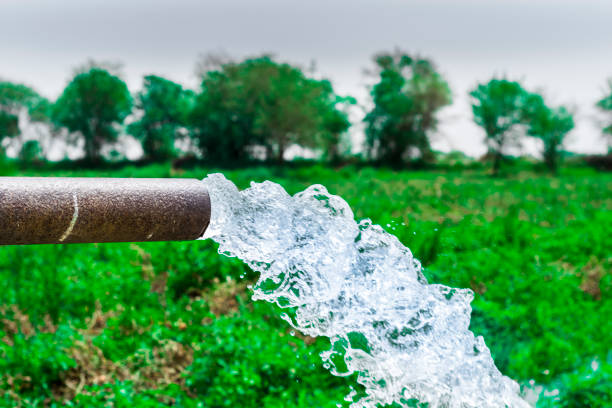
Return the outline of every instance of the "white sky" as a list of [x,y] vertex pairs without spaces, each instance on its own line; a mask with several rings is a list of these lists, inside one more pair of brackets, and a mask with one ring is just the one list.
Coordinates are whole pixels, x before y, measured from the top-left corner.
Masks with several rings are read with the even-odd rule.
[[[484,153],[483,132],[473,124],[467,93],[476,83],[497,74],[523,80],[530,89],[542,89],[552,103],[569,104],[576,109],[577,126],[566,147],[578,152],[603,152],[605,148],[598,122],[601,118],[593,105],[604,93],[607,78],[612,77],[612,0],[306,0],[234,0],[212,1],[180,0],[0,0],[0,77],[29,84],[51,99],[59,96],[74,67],[89,59],[119,61],[124,64],[124,76],[131,90],[139,90],[143,74],[156,73],[195,88],[198,84],[193,70],[197,57],[203,53],[222,50],[237,58],[271,51],[281,60],[308,66],[314,60],[321,75],[331,79],[338,93],[356,96],[363,105],[368,104],[367,79],[363,74],[373,53],[397,47],[433,58],[450,83],[454,94],[454,104],[443,112],[443,121],[434,146],[443,150],[458,149],[473,155]],[[359,126],[354,131],[359,139]]]

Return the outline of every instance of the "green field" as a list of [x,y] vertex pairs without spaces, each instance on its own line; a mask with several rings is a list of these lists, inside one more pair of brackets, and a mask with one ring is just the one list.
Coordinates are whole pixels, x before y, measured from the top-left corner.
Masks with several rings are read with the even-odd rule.
[[[239,261],[218,255],[212,242],[196,242],[0,247],[0,402],[3,406],[228,407],[337,407],[352,387],[358,388],[354,378],[333,378],[322,365],[318,353],[328,347],[328,341],[293,335],[274,307],[249,300],[248,287],[255,278]],[[428,280],[475,291],[471,329],[484,336],[501,371],[526,387],[542,385],[554,395],[539,400],[538,406],[610,407],[612,396],[612,175],[585,169],[565,169],[555,178],[525,170],[497,180],[479,171],[396,171],[348,166],[337,170],[308,165],[289,167],[257,167],[223,172],[242,189],[253,181],[273,180],[293,194],[316,182],[348,200],[358,219],[368,217],[399,237],[423,263]],[[169,164],[95,171],[40,170],[19,173],[24,175],[147,177],[203,177],[214,169],[171,170]]]

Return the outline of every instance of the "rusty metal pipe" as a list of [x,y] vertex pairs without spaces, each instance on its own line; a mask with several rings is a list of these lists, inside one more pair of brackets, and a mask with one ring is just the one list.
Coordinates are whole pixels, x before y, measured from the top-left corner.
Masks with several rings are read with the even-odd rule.
[[70,243],[162,241],[193,240],[202,236],[210,221],[210,198],[202,182],[195,179],[50,178],[30,177],[0,177],[0,245]]

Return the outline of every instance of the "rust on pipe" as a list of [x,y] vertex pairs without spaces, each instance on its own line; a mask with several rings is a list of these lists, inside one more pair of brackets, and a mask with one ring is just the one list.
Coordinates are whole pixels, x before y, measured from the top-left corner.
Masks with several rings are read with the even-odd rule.
[[50,178],[36,177],[0,177],[0,245],[70,243],[162,241],[193,240],[202,236],[210,221],[210,198],[203,183],[195,179]]

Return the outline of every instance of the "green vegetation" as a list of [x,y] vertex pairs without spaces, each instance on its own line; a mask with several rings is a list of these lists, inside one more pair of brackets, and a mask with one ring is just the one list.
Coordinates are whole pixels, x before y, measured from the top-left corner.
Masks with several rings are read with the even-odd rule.
[[499,174],[505,147],[518,144],[518,134],[513,130],[522,123],[524,117],[523,112],[527,94],[520,83],[503,79],[493,79],[485,84],[479,84],[470,94],[473,101],[472,108],[475,122],[484,129],[486,136],[485,142],[493,156],[493,174]]
[[131,123],[127,128],[127,132],[141,141],[145,158],[154,161],[166,160],[176,156],[175,141],[186,137],[185,128],[193,101],[193,92],[184,89],[181,85],[157,76],[149,75],[144,78],[143,90],[137,94],[135,105],[142,115],[140,119]]
[[101,160],[101,149],[105,144],[115,141],[119,133],[118,127],[131,112],[132,99],[125,83],[119,77],[112,74],[104,68],[94,66],[85,71],[78,73],[67,86],[55,104],[53,110],[53,120],[57,125],[65,127],[80,139],[84,139],[84,149],[86,159],[91,162],[97,162]]
[[238,63],[228,62],[205,73],[201,86],[202,92],[198,95],[195,106],[191,114],[191,122],[194,139],[205,157],[215,160],[242,160],[251,156],[250,150],[257,145],[266,148],[266,158],[282,162],[287,148],[294,143],[309,148],[326,147],[333,157],[337,155],[339,136],[351,126],[345,114],[336,108],[347,100],[336,96],[330,82],[307,77],[301,69],[287,64],[278,63],[266,55]]
[[573,116],[565,106],[554,108],[547,106],[542,95],[526,91],[519,82],[495,78],[484,84],[479,84],[470,94],[472,101],[472,109],[476,124],[482,127],[486,135],[485,142],[489,149],[489,153],[493,158],[493,174],[499,174],[506,148],[520,146],[524,136],[529,136],[539,139],[542,143],[542,158],[550,172],[557,174],[565,137],[575,126]]
[[542,141],[543,149],[542,154],[545,164],[552,173],[557,173],[559,168],[560,151],[566,136],[575,126],[572,114],[565,107],[551,108],[546,105],[542,96],[538,94],[532,94],[527,97],[526,105],[524,109],[525,121],[528,126],[527,134]]
[[[192,242],[0,247],[0,305],[0,406],[76,406],[157,407],[336,407],[355,384],[354,378],[335,378],[323,368],[318,353],[330,345],[327,340],[306,338],[292,333],[273,306],[248,300],[249,286],[257,278],[238,261],[218,255],[210,241]],[[293,193],[319,182],[348,201],[358,218],[368,217],[399,237],[423,263],[429,281],[475,290],[471,329],[485,338],[499,368],[527,388],[532,380],[553,395],[541,397],[538,407],[609,407],[612,396],[612,257],[612,175],[583,168],[562,168],[558,177],[541,176],[517,167],[511,176],[495,180],[480,170],[415,172],[347,166],[337,169],[298,163],[287,166],[257,167],[222,171],[243,189],[252,181],[274,180]],[[172,169],[167,163],[92,171],[51,169],[27,170],[25,176],[204,177],[212,168]]]
[[18,159],[21,164],[26,166],[30,166],[40,164],[44,162],[44,158],[42,149],[39,142],[36,140],[27,140],[22,146],[19,152]]
[[[43,122],[48,121],[51,107],[51,103],[30,87],[5,81],[0,81],[0,142],[5,138],[14,139],[20,135],[19,124],[19,115],[22,111],[26,111],[31,121],[38,122]],[[3,148],[0,145],[0,154]]]
[[393,165],[398,165],[405,161],[413,149],[417,149],[422,159],[429,160],[432,156],[428,134],[435,129],[438,121],[436,115],[441,108],[451,103],[451,92],[449,86],[442,76],[438,73],[430,60],[412,57],[397,50],[394,54],[385,53],[375,56],[374,60],[379,72],[380,80],[371,90],[374,107],[365,117],[367,141],[371,156],[378,158]]
[[45,121],[48,117],[49,113],[50,102],[41,96],[33,89],[24,85],[1,81],[0,84],[0,111],[10,115],[14,116],[16,121],[21,108],[25,108],[33,121]]
[[[470,93],[475,123],[483,128],[494,174],[506,178],[489,178],[486,165],[455,151],[445,155],[431,150],[430,137],[438,125],[440,110],[451,103],[451,89],[432,61],[398,51],[375,55],[376,82],[370,90],[373,104],[364,118],[367,155],[351,156],[347,142],[353,98],[338,96],[329,81],[299,67],[264,56],[235,61],[212,58],[206,62],[199,89],[193,91],[167,79],[152,75],[144,77],[143,88],[133,97],[116,69],[91,63],[78,70],[55,103],[49,101],[27,86],[0,81],[0,174],[39,176],[204,177],[215,163],[248,167],[223,172],[243,189],[252,181],[279,181],[291,194],[319,182],[347,200],[358,218],[369,217],[398,236],[422,262],[429,281],[474,290],[472,330],[485,338],[499,368],[532,393],[540,393],[539,407],[609,407],[612,402],[612,176],[583,167],[582,159],[574,159],[574,167],[560,167],[565,137],[575,127],[571,111],[564,106],[550,107],[542,95],[525,90],[520,83],[498,78],[479,85]],[[7,247],[0,249],[0,406],[184,407],[337,407],[352,388],[360,393],[354,377],[337,378],[328,373],[317,354],[329,347],[327,339],[311,339],[291,332],[274,306],[249,301],[249,287],[257,277],[239,262],[218,255],[212,242],[201,241],[184,243],[152,243]],[[23,119],[47,125],[51,141],[61,137],[67,146],[83,148],[86,161],[52,164],[46,161],[49,145],[44,138],[23,140]],[[143,145],[143,161],[107,163],[108,148],[127,132]],[[509,147],[520,145],[526,136],[541,140],[543,162],[554,177],[535,172],[539,165],[506,155]],[[305,147],[338,168],[307,162],[282,163],[290,145]],[[587,163],[609,170],[611,155],[594,157]],[[612,112],[612,95],[607,95],[596,105],[605,112]],[[392,171],[415,164],[415,160],[429,171]],[[18,160],[7,159],[3,148],[11,147]],[[369,167],[368,159],[382,167]]]
[[[438,127],[440,110],[451,104],[452,90],[432,60],[398,51],[378,53],[374,57],[376,83],[369,88],[372,107],[358,106],[354,97],[337,95],[330,81],[298,66],[278,61],[269,54],[237,61],[221,56],[209,56],[198,68],[201,83],[197,90],[186,89],[180,84],[155,75],[145,75],[142,89],[132,98],[116,66],[90,62],[79,68],[56,102],[52,103],[27,86],[0,81],[0,146],[7,148],[26,165],[46,159],[53,141],[60,139],[67,158],[69,150],[85,152],[83,164],[100,166],[106,158],[116,162],[124,158],[119,151],[128,144],[116,143],[120,135],[132,134],[140,143],[144,153],[138,160],[150,163],[176,159],[193,162],[242,164],[255,161],[283,162],[288,148],[295,146],[305,149],[313,157],[336,164],[359,161],[370,161],[395,168],[432,163],[437,155],[431,149],[431,137]],[[565,106],[549,107],[541,94],[525,90],[520,82],[494,78],[470,91],[474,121],[483,128],[489,152],[483,159],[491,159],[493,174],[498,175],[512,148],[520,147],[526,137],[536,138],[542,143],[541,156],[550,172],[557,173],[562,157],[569,155],[564,150],[565,137],[574,127],[573,113]],[[28,140],[20,139],[20,117],[46,124],[47,141],[37,129],[40,152],[31,144],[20,154]],[[356,112],[363,108],[365,140],[363,146],[352,146],[351,118]],[[585,162],[597,168],[609,168],[612,155],[587,157]],[[612,95],[606,95],[596,105],[606,113],[612,110]],[[610,134],[611,127],[607,125],[602,132]],[[6,158],[2,150],[0,160]]]

